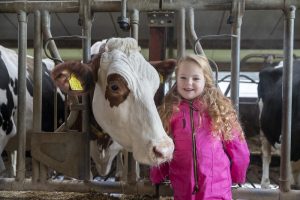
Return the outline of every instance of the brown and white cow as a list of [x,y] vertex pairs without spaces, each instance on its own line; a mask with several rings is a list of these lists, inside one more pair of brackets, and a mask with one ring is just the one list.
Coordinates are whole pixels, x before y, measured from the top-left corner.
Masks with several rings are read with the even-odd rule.
[[[171,160],[174,147],[174,145],[171,139],[164,130],[153,99],[160,82],[159,76],[156,70],[146,61],[142,55],[135,39],[131,38],[111,38],[106,42],[104,47],[100,53],[88,64],[73,61],[64,63],[57,65],[52,72],[52,76],[56,83],[64,92],[72,94],[83,94],[93,90],[92,109],[96,121],[114,140],[120,144],[127,150],[133,152],[133,156],[138,162],[150,165],[157,165],[163,162]],[[74,90],[70,81],[72,77],[78,79],[83,90]]]

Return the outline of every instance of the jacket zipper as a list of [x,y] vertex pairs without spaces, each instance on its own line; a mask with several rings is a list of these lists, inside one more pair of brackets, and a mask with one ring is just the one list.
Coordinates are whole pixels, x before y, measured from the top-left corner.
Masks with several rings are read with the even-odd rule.
[[196,135],[194,126],[193,111],[193,107],[192,102],[189,102],[190,106],[190,118],[191,124],[192,136],[193,152],[193,157],[194,173],[195,185],[193,191],[192,195],[193,194],[196,194],[199,190],[198,180],[197,169],[197,158],[196,145],[196,141],[195,137]]

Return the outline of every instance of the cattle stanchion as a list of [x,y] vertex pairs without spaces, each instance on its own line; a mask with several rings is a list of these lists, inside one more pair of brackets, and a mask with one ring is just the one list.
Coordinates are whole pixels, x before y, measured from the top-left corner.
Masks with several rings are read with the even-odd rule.
[[290,192],[290,179],[289,175],[290,165],[290,158],[291,152],[290,154],[291,136],[291,128],[292,96],[293,64],[294,28],[295,11],[296,9],[294,5],[290,7],[286,8],[285,12],[284,35],[284,60],[283,75],[282,106],[282,142],[281,155],[280,176],[280,180],[279,184],[281,191],[286,192]]
[[[42,115],[42,53],[41,55],[42,49],[42,44],[41,23],[41,15],[40,11],[36,11],[34,15],[34,27],[35,33],[34,31],[35,36],[34,43],[34,86],[35,84],[33,103],[35,105],[33,108],[33,131],[41,131]],[[32,159],[32,182],[36,184],[39,178],[39,165],[38,161],[33,158]]]
[[232,28],[232,35],[236,35],[236,37],[231,38],[231,63],[232,61],[231,72],[232,76],[231,77],[231,100],[238,114],[239,112],[239,86],[240,64],[240,42],[241,32],[242,18],[244,14],[245,8],[245,0],[233,0],[232,5],[232,22],[231,20]]
[[22,10],[18,11],[18,12],[18,20],[19,24],[18,33],[19,31],[18,38],[18,47],[19,51],[18,62],[18,105],[22,105],[18,107],[18,119],[17,123],[18,143],[17,166],[16,181],[23,182],[25,178],[25,160],[26,138],[26,123],[25,125],[26,117],[26,67],[27,45],[27,13]]
[[[162,10],[177,10],[181,17],[178,20],[178,39],[178,57],[184,56],[185,40],[184,21],[185,13],[185,9],[193,5],[194,9],[223,10],[228,10],[232,9],[235,19],[232,29],[233,34],[239,36],[233,39],[231,44],[234,49],[232,55],[233,64],[232,73],[235,77],[232,81],[232,87],[238,87],[237,85],[239,74],[239,59],[240,37],[241,20],[243,15],[244,9],[255,9],[259,10],[268,9],[286,9],[287,17],[285,25],[285,38],[284,42],[285,50],[285,85],[283,90],[284,94],[283,112],[283,131],[284,132],[281,168],[280,167],[281,175],[280,190],[257,190],[245,189],[233,190],[234,198],[247,198],[274,199],[278,198],[291,200],[298,199],[300,195],[298,191],[290,190],[288,183],[287,171],[290,163],[285,159],[289,158],[290,129],[291,91],[290,89],[291,79],[293,39],[293,31],[295,8],[300,6],[299,0],[283,0],[269,1],[263,0],[259,1],[253,0],[248,0],[246,6],[243,0],[238,0],[231,2],[225,0],[215,4],[209,0],[199,1],[160,1]],[[92,182],[85,183],[79,182],[74,184],[65,182],[63,184],[57,183],[49,183],[33,184],[25,179],[25,142],[26,138],[25,127],[25,114],[24,110],[26,107],[24,90],[26,92],[25,71],[26,56],[27,20],[26,13],[34,12],[41,9],[48,10],[52,12],[78,12],[82,7],[84,14],[90,14],[91,11],[95,12],[110,11],[120,11],[120,1],[116,2],[103,2],[95,1],[94,3],[74,0],[75,1],[51,1],[43,2],[43,5],[36,1],[17,2],[13,1],[0,2],[0,12],[18,12],[19,26],[19,79],[18,118],[18,170],[16,179],[1,179],[0,189],[8,189],[15,190],[19,188],[26,190],[62,190],[88,192],[86,191],[117,192],[146,192],[154,193],[153,188],[148,185],[141,186],[138,181],[137,186],[122,185],[120,182],[112,184],[100,184]],[[157,7],[157,1],[152,1],[148,4],[141,4],[139,0],[127,0],[127,6],[128,10],[136,9],[142,11],[147,11]],[[90,26],[85,26],[82,28],[84,33],[88,37],[83,44],[84,50],[84,63],[89,57],[90,35]],[[238,105],[238,88],[232,88],[232,97],[235,105]],[[84,169],[83,177],[87,177],[86,169]],[[85,154],[85,161],[90,158]],[[88,121],[88,117],[84,117],[84,121]],[[88,132],[88,128],[84,128],[84,132]],[[39,37],[36,43],[38,49]],[[40,129],[36,124],[35,130]],[[89,18],[86,23],[90,24]],[[38,60],[39,55],[35,54]],[[293,7],[288,7],[291,5],[296,5]],[[84,152],[89,152],[86,148]],[[38,29],[38,25],[34,28]],[[89,17],[84,15],[84,18]],[[126,188],[129,190],[122,190]]]

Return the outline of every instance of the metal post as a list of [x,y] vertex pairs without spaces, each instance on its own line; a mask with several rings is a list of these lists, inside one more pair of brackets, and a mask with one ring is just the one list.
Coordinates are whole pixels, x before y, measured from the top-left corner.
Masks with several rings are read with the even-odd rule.
[[232,3],[232,15],[233,19],[232,24],[232,35],[236,35],[236,37],[232,37],[231,40],[231,58],[232,62],[231,67],[231,99],[235,109],[236,109],[237,113],[239,113],[239,87],[240,65],[240,44],[241,30],[242,18],[244,13],[245,7],[245,0],[234,0]]
[[[82,19],[82,35],[86,37],[83,41],[82,45],[83,47],[83,62],[86,63],[90,60],[91,52],[90,48],[91,46],[91,35],[92,21],[91,4],[91,0],[80,0],[80,4],[81,12],[80,12]],[[82,103],[85,105],[85,109],[82,112],[83,119],[82,120],[82,132],[85,133],[85,141],[83,141],[84,146],[83,149],[83,153],[82,155],[84,159],[85,165],[85,169],[83,169],[81,176],[83,179],[88,180],[90,179],[90,145],[89,141],[90,125],[90,121],[89,117],[90,111],[90,107],[88,106],[90,102],[89,96],[87,95],[86,95],[82,97],[83,101]]]
[[132,37],[136,39],[138,42],[138,32],[139,28],[138,30],[139,24],[139,11],[136,9],[134,9],[131,14],[131,20],[130,18],[131,22],[131,33]]
[[[36,132],[40,132],[41,130],[42,114],[42,44],[41,23],[41,14],[39,10],[37,10],[34,14],[34,82],[33,111],[33,131]],[[39,177],[39,168],[38,161],[33,158],[32,159],[32,180],[33,182],[37,182]]]
[[[205,10],[230,10],[232,6],[232,0],[172,0],[168,0],[161,1],[163,5],[159,6],[160,2],[157,0],[149,0],[145,1],[137,0],[127,0],[127,10],[130,11],[136,9],[140,11],[167,10],[177,10],[183,8],[188,8],[192,6],[194,9]],[[0,1],[0,12],[14,13],[23,8],[27,13],[31,13],[36,10],[40,10],[42,9],[50,11],[48,12],[65,13],[71,13],[78,12],[80,6],[77,0],[45,1],[41,4],[39,1],[27,0],[25,2],[19,1],[9,0],[4,1]],[[283,9],[287,6],[294,5],[298,8],[300,7],[300,1],[298,0],[247,0],[246,9],[249,10],[278,10]],[[109,0],[105,1],[93,1],[91,8],[93,12],[119,12],[121,8],[121,1],[114,1]]]
[[182,8],[178,10],[177,15],[177,22],[178,20],[177,27],[177,59],[178,59],[184,56],[185,54],[186,43],[185,40],[185,10],[186,9]]
[[17,126],[18,142],[17,165],[17,169],[16,180],[19,182],[23,182],[25,178],[25,162],[26,140],[26,93],[27,89],[26,84],[26,67],[27,45],[27,15],[24,11],[20,10],[18,13],[18,25],[19,23],[18,32],[18,88],[18,105]]
[[295,6],[291,6],[285,10],[284,36],[284,64],[283,73],[282,104],[282,142],[281,155],[280,176],[280,180],[279,185],[281,191],[286,192],[290,191],[290,179],[289,175],[290,165],[290,160],[291,132],[291,128],[292,98],[293,62],[293,50],[294,42],[293,44],[294,36],[294,28],[295,10],[296,10]]
[[[45,40],[46,40],[53,37],[52,36],[50,29],[50,16],[48,11],[44,10],[41,13],[42,23],[41,21],[42,25],[41,26],[43,35]],[[55,64],[59,64],[57,60],[62,60],[55,43],[53,40],[51,40],[48,45],[49,47],[50,53],[53,58],[56,58],[55,63]],[[54,96],[53,101],[54,101],[53,106],[54,104],[54,110],[53,114],[54,114],[53,118],[54,124],[53,123],[54,131],[57,127],[57,115],[58,117],[57,110],[57,90],[55,86],[54,92]]]
[[[53,37],[52,36],[50,29],[50,18],[49,11],[45,10],[43,10],[42,12],[41,10],[42,22],[42,30],[45,41],[46,40]],[[50,53],[52,57],[58,59],[58,60],[62,60],[57,48],[57,47],[54,41],[52,40],[50,41],[49,42],[49,47]],[[58,64],[57,62],[56,64]]]
[[[127,181],[130,183],[136,184],[136,181],[139,179],[140,175],[140,167],[138,162],[134,160],[133,155],[134,154],[130,153],[128,155],[128,162],[129,166],[127,167],[128,171],[127,176],[128,176]],[[131,36],[138,41],[139,15],[139,11],[135,9],[132,11],[131,18],[131,25],[130,23],[131,29]],[[123,10],[121,11],[126,13],[126,10]]]
[[[192,47],[193,50],[195,44],[196,46],[196,48],[197,52],[201,55],[205,55],[204,51],[200,43],[201,42],[196,40],[199,38],[197,36],[197,35],[194,28],[194,9],[192,8],[188,8],[187,11],[187,31],[189,35],[188,34],[188,38]],[[197,41],[196,45],[195,42]]]

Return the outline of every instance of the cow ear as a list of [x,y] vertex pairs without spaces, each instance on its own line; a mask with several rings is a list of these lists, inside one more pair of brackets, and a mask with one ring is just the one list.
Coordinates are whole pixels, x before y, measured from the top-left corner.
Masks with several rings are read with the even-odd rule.
[[173,72],[175,67],[177,63],[176,59],[165,59],[167,60],[159,61],[150,61],[150,64],[160,73],[164,75],[165,75],[169,74]]
[[56,65],[52,71],[51,75],[54,82],[57,87],[58,87],[65,93],[73,95],[81,95],[90,91],[94,86],[94,84],[92,72],[89,66],[85,64],[78,61],[73,61],[69,62],[66,62]]

